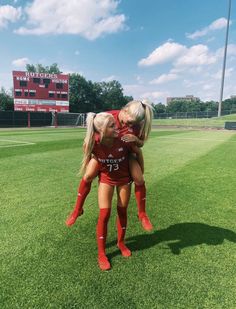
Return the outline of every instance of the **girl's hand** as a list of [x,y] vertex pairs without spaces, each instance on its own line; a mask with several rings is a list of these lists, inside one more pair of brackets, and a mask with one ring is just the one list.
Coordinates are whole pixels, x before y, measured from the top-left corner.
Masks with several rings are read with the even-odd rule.
[[137,140],[137,137],[135,135],[129,134],[127,134],[121,137],[121,139],[122,141],[127,142],[135,142],[136,144]]
[[127,134],[123,136],[122,135],[121,140],[123,140],[125,142],[134,142],[138,147],[142,147],[144,143],[144,142],[134,135],[130,134]]

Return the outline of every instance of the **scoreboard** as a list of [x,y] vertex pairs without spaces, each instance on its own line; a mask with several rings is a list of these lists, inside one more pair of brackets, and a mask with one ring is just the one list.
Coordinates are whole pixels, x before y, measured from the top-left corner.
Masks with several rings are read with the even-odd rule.
[[14,111],[29,111],[52,112],[69,112],[69,75],[65,74],[56,74],[42,73],[19,71],[12,71],[13,77],[14,99]]

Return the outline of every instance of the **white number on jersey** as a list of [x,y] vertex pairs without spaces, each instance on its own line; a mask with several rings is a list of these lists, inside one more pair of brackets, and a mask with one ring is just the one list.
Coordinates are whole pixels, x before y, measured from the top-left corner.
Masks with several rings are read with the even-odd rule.
[[115,171],[119,169],[119,165],[117,164],[107,164],[109,171],[110,172]]

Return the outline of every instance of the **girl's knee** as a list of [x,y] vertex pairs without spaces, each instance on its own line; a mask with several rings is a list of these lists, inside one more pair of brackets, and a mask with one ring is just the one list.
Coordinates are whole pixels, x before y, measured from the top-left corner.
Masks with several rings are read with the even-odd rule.
[[83,177],[86,182],[92,182],[95,177],[92,175],[84,173],[86,174],[83,176]]
[[133,180],[135,185],[140,186],[142,186],[145,182],[143,177],[135,177]]

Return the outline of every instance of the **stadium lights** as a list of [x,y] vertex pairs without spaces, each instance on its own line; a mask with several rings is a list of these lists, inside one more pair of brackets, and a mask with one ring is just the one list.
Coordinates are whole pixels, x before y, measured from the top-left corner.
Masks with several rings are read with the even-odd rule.
[[222,116],[221,115],[222,103],[223,96],[224,80],[225,74],[226,60],[227,50],[228,40],[229,24],[230,18],[231,4],[231,0],[229,0],[228,17],[227,23],[226,36],[225,44],[224,55],[223,63],[222,76],[221,83],[220,98],[218,108],[218,117]]

